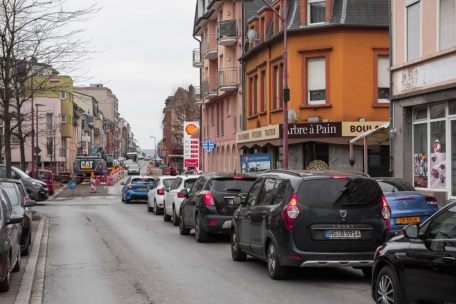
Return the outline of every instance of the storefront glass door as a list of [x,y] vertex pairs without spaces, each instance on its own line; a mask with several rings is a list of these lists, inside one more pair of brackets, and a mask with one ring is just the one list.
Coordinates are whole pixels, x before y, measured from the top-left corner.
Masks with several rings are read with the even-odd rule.
[[[447,168],[452,171],[451,172],[451,187],[450,192],[452,197],[456,197],[456,120],[451,120],[450,122],[451,138],[451,158],[450,160],[451,168]],[[448,167],[450,167],[449,164]]]

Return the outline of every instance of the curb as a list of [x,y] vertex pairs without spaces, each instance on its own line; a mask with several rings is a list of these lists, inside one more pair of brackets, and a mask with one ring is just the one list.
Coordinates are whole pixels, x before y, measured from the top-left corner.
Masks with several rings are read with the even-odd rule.
[[49,201],[55,200],[55,198],[67,187],[63,187],[58,190],[56,191],[55,192],[48,200]]
[[16,298],[15,304],[29,304],[34,281],[37,264],[44,230],[45,222],[48,218],[41,217],[40,221],[35,237],[33,244],[32,250],[28,259],[28,262],[23,276],[18,294]]

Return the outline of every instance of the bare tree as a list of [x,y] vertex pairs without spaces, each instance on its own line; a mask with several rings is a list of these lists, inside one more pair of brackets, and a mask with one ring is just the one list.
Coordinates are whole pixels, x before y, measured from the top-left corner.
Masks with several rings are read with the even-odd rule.
[[[4,121],[5,127],[4,141],[7,175],[11,175],[11,137],[12,133],[22,134],[22,124],[18,124],[19,132],[11,129],[12,114],[11,106],[18,117],[22,117],[21,111],[23,103],[33,97],[35,93],[46,85],[50,79],[60,71],[70,74],[75,72],[94,52],[90,46],[90,42],[82,37],[83,29],[74,27],[79,23],[86,21],[100,9],[95,5],[72,10],[66,8],[67,0],[0,0],[0,96],[1,108],[0,119]],[[38,81],[33,80],[34,76],[39,76]]]

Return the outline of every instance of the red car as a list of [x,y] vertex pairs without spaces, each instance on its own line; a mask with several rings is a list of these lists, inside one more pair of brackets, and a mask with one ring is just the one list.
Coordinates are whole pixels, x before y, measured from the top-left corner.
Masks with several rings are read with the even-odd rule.
[[40,169],[39,171],[38,169],[38,176],[34,177],[33,174],[32,170],[28,173],[31,177],[42,181],[45,182],[49,191],[49,194],[52,195],[54,194],[54,190],[53,175],[52,171]]

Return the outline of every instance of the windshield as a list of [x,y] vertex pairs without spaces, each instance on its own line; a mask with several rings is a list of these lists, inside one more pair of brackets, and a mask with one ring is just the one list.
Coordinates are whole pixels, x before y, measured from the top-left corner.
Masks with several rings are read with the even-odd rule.
[[50,179],[50,174],[49,172],[45,172],[42,171],[38,172],[38,178],[41,179]]
[[12,206],[19,206],[19,200],[18,195],[14,188],[8,185],[7,187],[3,182],[2,186],[5,191],[7,194],[9,199]]
[[132,179],[131,184],[152,184],[154,183],[154,179],[150,178],[135,178],[137,179]]
[[129,169],[139,169],[139,166],[137,165],[133,165],[129,166]]
[[214,180],[212,181],[211,185],[214,190],[220,192],[234,192],[247,193],[255,181],[257,179],[253,178],[234,179],[232,178],[224,178],[226,179]]
[[132,164],[133,162],[133,160],[129,159],[124,163],[128,164]]
[[184,188],[190,189],[193,185],[195,183],[196,179],[189,179],[185,180],[184,184]]
[[383,180],[381,181],[377,180],[377,181],[381,188],[383,192],[387,192],[406,191],[416,191],[413,186],[406,181],[404,180],[392,179],[388,179],[390,180]]

